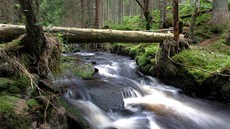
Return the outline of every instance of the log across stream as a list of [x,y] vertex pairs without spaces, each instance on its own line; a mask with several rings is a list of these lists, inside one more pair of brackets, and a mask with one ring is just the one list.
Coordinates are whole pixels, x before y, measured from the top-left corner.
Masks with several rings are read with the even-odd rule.
[[[174,34],[170,33],[149,32],[143,31],[124,31],[120,30],[104,29],[83,28],[63,27],[44,27],[44,30],[49,33],[56,34],[61,34],[63,38],[69,42],[70,43],[105,43],[103,42],[112,43],[118,42],[127,43],[131,43],[150,42],[156,42],[158,43],[166,39],[172,38]],[[3,42],[12,40],[17,38],[21,35],[25,33],[25,27],[26,26],[22,25],[1,24],[0,25],[0,42],[4,41]]]
[[96,53],[81,52],[77,53],[67,54],[67,56],[79,56],[85,63],[93,61],[97,63],[95,66],[99,71],[92,80],[81,80],[75,77],[65,78],[57,80],[54,83],[58,85],[68,85],[69,87],[67,91],[63,95],[66,101],[70,103],[77,110],[79,110],[89,123],[91,129],[229,129],[230,125],[230,108],[226,105],[206,101],[206,100],[195,99],[179,93],[180,89],[165,85],[155,78],[141,74],[137,70],[135,61],[131,60],[127,57],[98,52]]

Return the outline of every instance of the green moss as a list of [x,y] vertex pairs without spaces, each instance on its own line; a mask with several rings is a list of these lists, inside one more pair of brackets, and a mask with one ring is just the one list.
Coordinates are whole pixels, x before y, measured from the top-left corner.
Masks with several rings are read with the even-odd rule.
[[223,86],[221,89],[221,93],[223,97],[223,98],[230,99],[230,78],[227,83],[224,85]]
[[57,98],[59,104],[65,108],[68,112],[69,113],[74,116],[74,117],[78,119],[78,121],[83,129],[89,129],[87,122],[81,114],[81,113],[76,110],[76,109],[71,106],[64,100],[60,97]]
[[155,43],[153,44],[152,44],[145,48],[146,53],[151,55],[155,55],[158,51],[159,49],[159,44]]
[[12,96],[0,96],[0,120],[4,120],[0,122],[0,125],[1,129],[27,129],[30,125],[30,120],[25,116],[21,114],[16,114],[16,112],[14,110],[15,106],[19,106],[15,103],[20,99]]
[[129,54],[133,57],[135,57],[139,55],[144,52],[145,52],[144,45],[143,44],[139,44],[134,46],[130,49]]
[[207,23],[211,18],[211,14],[210,13],[206,13],[202,15],[201,15],[196,18],[196,25],[199,26],[203,26],[207,25]]
[[[175,62],[183,64],[183,67],[188,74],[194,78],[197,83],[201,84],[205,79],[211,75],[211,73],[218,73],[223,69],[229,66],[230,64],[230,57],[226,55],[220,54],[216,54],[209,52],[208,51],[196,48],[194,48],[190,50],[185,50],[174,56],[173,59]],[[204,72],[207,71],[209,72]]]
[[9,78],[0,78],[0,91],[4,90],[8,88],[14,84],[14,80],[13,80]]
[[198,38],[198,40],[202,41],[204,39],[210,39],[212,37],[212,33],[211,32],[204,29],[205,28],[201,28],[196,30],[195,29],[195,34]]
[[18,94],[30,84],[29,79],[30,78],[24,77],[23,76],[19,78],[0,78],[0,91],[5,91],[9,93],[16,94]]
[[13,110],[14,106],[14,104],[18,99],[18,98],[11,96],[0,96],[0,113],[2,113]]
[[144,30],[144,25],[140,16],[138,15],[136,16],[125,16],[123,17],[123,21],[119,24],[113,24],[112,22],[108,21],[107,21],[109,28],[109,29],[124,30]]
[[140,59],[139,57],[137,62],[138,66],[142,66],[146,64],[147,60],[147,57],[144,53],[141,57],[140,55]]
[[230,27],[226,27],[226,28],[221,35],[219,39],[216,43],[213,43],[208,46],[208,50],[209,49],[214,52],[221,52],[219,53],[230,55],[230,50],[229,52],[230,48]]
[[225,41],[221,40],[220,40],[218,41],[214,44],[209,45],[208,48],[209,49],[214,52],[219,52],[225,54],[230,55],[230,50],[229,52],[230,46],[223,43]]
[[61,68],[63,71],[64,72],[69,72],[73,74],[75,76],[82,78],[92,78],[92,76],[94,72],[94,68],[92,64],[79,64],[79,59],[78,59],[75,57],[62,57],[61,62],[62,62],[61,64]]
[[151,64],[148,64],[142,67],[141,68],[144,73],[148,73],[151,67]]
[[28,99],[30,100],[27,100],[26,104],[27,104],[29,108],[33,108],[38,106],[38,104],[37,100],[33,99]]
[[10,42],[1,44],[0,43],[0,48],[2,48],[6,50],[12,51],[20,47],[21,47],[22,44],[20,40],[17,39]]

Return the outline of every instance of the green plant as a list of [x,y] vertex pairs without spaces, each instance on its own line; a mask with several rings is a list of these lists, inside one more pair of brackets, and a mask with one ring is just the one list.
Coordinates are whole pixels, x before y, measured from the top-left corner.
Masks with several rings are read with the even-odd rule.
[[144,25],[141,18],[139,17],[141,16],[136,15],[138,16],[124,16],[122,22],[123,23],[118,24],[114,24],[110,22],[107,21],[107,23],[110,29],[125,30],[142,30],[144,29]]
[[57,26],[61,24],[62,17],[63,17],[65,13],[64,6],[64,0],[41,0],[40,5],[39,11],[40,13],[40,18],[41,16],[43,23],[42,21],[42,25],[47,26],[52,25]]

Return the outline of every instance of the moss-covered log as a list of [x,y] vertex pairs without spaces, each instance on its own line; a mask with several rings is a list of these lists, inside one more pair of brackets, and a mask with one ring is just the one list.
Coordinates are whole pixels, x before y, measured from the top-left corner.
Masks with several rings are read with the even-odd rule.
[[[168,33],[157,33],[153,32],[137,31],[123,31],[119,30],[103,29],[86,29],[80,28],[60,27],[53,27],[51,28],[45,28],[43,29],[47,32],[54,33],[61,33],[65,39],[66,39],[70,42],[75,43],[91,43],[116,42],[133,42],[137,43],[142,42],[160,42],[166,39],[172,38],[173,36],[172,34]],[[25,33],[25,27],[22,25],[20,25],[0,24],[0,41],[8,41],[16,38],[21,35]]]

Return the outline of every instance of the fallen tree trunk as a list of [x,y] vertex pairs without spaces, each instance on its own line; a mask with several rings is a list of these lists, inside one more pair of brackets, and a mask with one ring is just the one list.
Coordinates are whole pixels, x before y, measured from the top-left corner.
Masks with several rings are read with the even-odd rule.
[[[53,27],[51,28],[45,28],[43,29],[47,32],[54,33],[60,33],[62,34],[64,39],[68,40],[68,42],[75,43],[94,43],[113,42],[111,43],[117,42],[121,42],[125,43],[129,42],[133,42],[137,43],[142,42],[160,42],[166,39],[172,38],[174,34],[166,33],[157,33],[153,32],[137,31],[123,31],[119,30],[103,29],[86,29],[80,28],[60,27]],[[0,41],[9,41],[16,38],[21,35],[25,33],[25,27],[22,25],[20,25],[0,24]]]

